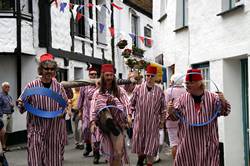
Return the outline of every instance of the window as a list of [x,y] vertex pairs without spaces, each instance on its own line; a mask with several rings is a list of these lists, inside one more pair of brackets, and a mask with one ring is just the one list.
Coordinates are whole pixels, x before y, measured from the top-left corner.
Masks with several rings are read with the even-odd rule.
[[148,40],[149,38],[151,40],[152,35],[151,34],[151,29],[147,27],[144,27],[144,33],[145,39],[144,43],[145,41],[145,46],[150,47],[152,46],[152,42]]
[[[74,18],[74,33],[76,36],[85,37],[85,30],[84,32],[85,26],[85,17],[81,17],[81,18],[78,22],[76,18]],[[81,5],[84,5],[84,1],[78,0],[71,0],[70,2],[74,4]],[[80,13],[84,15],[84,6],[80,11]],[[80,8],[80,6],[77,8],[77,12]]]
[[230,10],[238,6],[244,5],[244,0],[222,0],[222,12]]
[[[104,28],[106,24],[106,17],[107,17],[106,15],[107,11],[106,13],[106,8],[102,7],[100,11],[96,9],[96,17],[97,23],[96,27],[97,31],[97,42],[98,44],[102,44],[106,45],[107,44],[106,37],[107,30],[108,29]],[[107,0],[97,0],[96,4],[98,5],[105,4],[105,1]]]
[[15,4],[15,0],[0,0],[0,10],[14,10]]
[[21,12],[25,14],[32,14],[32,10],[33,12],[32,7],[32,0],[22,0],[24,1],[20,1],[21,8]]
[[176,29],[180,29],[185,27],[188,26],[188,0],[177,0],[176,3],[177,3],[176,6]]
[[192,65],[192,68],[196,68],[201,70],[203,79],[205,84],[205,87],[208,91],[210,88],[210,75],[209,68],[209,64],[208,62],[206,63],[196,64]]
[[[87,7],[82,6],[81,9],[80,8],[80,6],[79,6],[77,10],[78,11],[80,9],[80,14],[81,13],[83,15],[79,21],[77,21],[74,17],[74,34],[77,36],[85,38],[86,36],[86,38],[90,38],[90,30],[88,21],[86,20],[89,16],[90,15],[89,10],[89,8]],[[71,0],[70,2],[74,4],[81,5],[87,4],[90,2],[87,0]]]
[[83,68],[75,67],[74,68],[74,80],[82,80],[83,78]]
[[134,33],[135,37],[133,41],[133,45],[137,47],[138,47],[138,38],[137,40],[138,32],[138,16],[134,14],[132,14],[131,21],[131,31],[133,35]]

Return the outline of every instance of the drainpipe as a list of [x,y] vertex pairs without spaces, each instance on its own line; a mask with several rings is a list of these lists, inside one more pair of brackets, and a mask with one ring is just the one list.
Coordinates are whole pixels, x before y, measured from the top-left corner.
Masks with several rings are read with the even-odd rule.
[[17,32],[17,46],[15,50],[16,57],[17,73],[16,72],[17,76],[17,96],[20,96],[21,92],[22,77],[21,58],[22,60],[21,55],[22,57],[21,48],[21,13],[20,4],[20,0],[16,0],[16,14],[17,18],[16,19],[17,29],[16,34]]

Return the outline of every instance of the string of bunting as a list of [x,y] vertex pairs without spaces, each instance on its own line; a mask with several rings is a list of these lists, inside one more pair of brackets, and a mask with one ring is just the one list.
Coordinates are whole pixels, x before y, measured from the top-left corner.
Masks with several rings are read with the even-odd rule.
[[[116,33],[116,31],[114,27],[108,27],[103,23],[97,22],[90,18],[83,15],[82,12],[85,6],[89,8],[97,7],[96,8],[100,13],[102,9],[102,7],[104,7],[109,15],[112,13],[112,12],[107,5],[108,4],[103,4],[95,5],[91,3],[89,3],[84,5],[72,4],[74,3],[59,2],[56,0],[54,0],[55,3],[57,7],[60,6],[60,12],[64,12],[67,7],[69,7],[70,10],[72,10],[73,15],[77,22],[78,22],[83,18],[81,17],[85,17],[89,24],[90,28],[92,28],[94,23],[96,23],[98,27],[98,29],[101,33],[105,32],[103,31],[108,28],[109,32],[113,39],[115,36],[116,35],[123,35],[124,33],[120,31],[121,32]],[[129,33],[130,38],[131,36],[132,41],[135,41],[137,37],[142,43],[146,42],[148,45],[152,45],[153,41],[152,39],[147,37],[141,36],[131,33]],[[111,5],[119,11],[124,9],[115,3],[113,2],[109,5]]]

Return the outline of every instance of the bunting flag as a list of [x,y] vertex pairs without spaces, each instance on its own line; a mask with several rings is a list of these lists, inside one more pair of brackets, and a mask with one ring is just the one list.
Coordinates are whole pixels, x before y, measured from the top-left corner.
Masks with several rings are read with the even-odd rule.
[[139,38],[144,44],[144,39],[146,39],[142,36],[139,36]]
[[74,6],[74,4],[70,3],[69,4],[69,8],[72,10]]
[[88,3],[86,6],[89,8],[92,8],[94,5],[92,3]]
[[97,10],[100,12],[101,12],[102,5],[96,5]]
[[151,46],[152,44],[152,39],[147,38],[147,44]]
[[60,4],[60,12],[64,12],[65,7],[66,9],[67,3],[64,2]]
[[73,10],[72,8],[73,18],[76,18],[77,14],[77,8],[80,6],[78,5],[74,5]]
[[132,39],[132,41],[135,41],[136,37],[136,35],[131,33],[129,33],[129,34]]
[[108,8],[106,4],[102,5],[108,12],[109,15],[111,15],[112,11]]
[[83,16],[84,15],[78,12],[76,16],[76,17],[77,22],[81,21],[80,20]]
[[84,5],[78,5],[80,6],[77,11],[79,12],[83,9]]
[[[80,5],[74,4],[72,3],[58,2],[58,0],[54,0],[50,3],[55,2],[55,4],[59,4],[60,6],[60,12],[64,12],[68,4],[69,9],[71,9],[73,14],[73,16],[77,21],[78,22],[80,21],[82,17],[85,17],[88,22],[90,27],[93,27],[94,23],[97,23],[99,27],[98,30],[101,32],[99,33],[103,33],[106,26],[105,24],[94,21],[96,20],[90,19],[90,18],[83,15],[81,11],[84,7],[84,5]],[[135,41],[137,36],[144,44],[145,41],[145,44],[152,46],[153,42],[154,41],[150,38],[145,37],[143,36],[139,36],[135,34],[131,33],[129,33],[129,35],[132,39],[132,41]],[[98,11],[102,11],[101,10],[103,6],[107,11],[108,14],[111,14],[112,12],[107,4],[103,4],[95,5],[91,3],[89,3],[86,5],[85,6],[89,8],[95,6]],[[127,38],[128,36],[128,34],[124,32],[120,31],[117,34],[117,35],[119,34],[120,35],[115,37]],[[115,36],[115,28],[113,27],[109,27],[109,30],[112,37],[114,38]],[[119,10],[124,9],[114,3],[111,3],[111,5]]]
[[119,10],[122,10],[124,8],[120,7],[113,2],[112,1],[111,5]]
[[91,29],[93,27],[94,21],[93,19],[88,18],[88,22]]
[[99,22],[99,27],[100,33],[103,33],[105,26],[104,24],[100,23]]
[[116,36],[115,35],[115,32],[114,27],[109,27],[109,30],[112,37]]

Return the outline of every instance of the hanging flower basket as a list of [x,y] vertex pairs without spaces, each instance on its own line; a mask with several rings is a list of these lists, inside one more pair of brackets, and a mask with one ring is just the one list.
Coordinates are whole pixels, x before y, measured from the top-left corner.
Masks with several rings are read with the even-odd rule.
[[124,56],[124,58],[129,58],[131,56],[132,50],[130,49],[126,49],[122,52],[122,56]]
[[133,58],[129,58],[128,60],[127,58],[126,65],[129,65],[127,66],[131,68],[131,69],[135,67],[138,63],[138,61],[137,60]]
[[141,58],[142,56],[143,58],[143,55],[145,51],[145,50],[139,48],[133,45],[132,49],[132,53],[133,55]]
[[127,43],[128,45],[127,40],[120,40],[117,44],[117,45],[120,49],[124,49],[127,45]]

